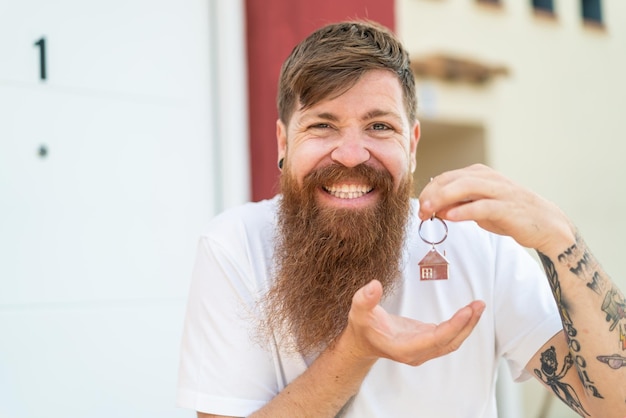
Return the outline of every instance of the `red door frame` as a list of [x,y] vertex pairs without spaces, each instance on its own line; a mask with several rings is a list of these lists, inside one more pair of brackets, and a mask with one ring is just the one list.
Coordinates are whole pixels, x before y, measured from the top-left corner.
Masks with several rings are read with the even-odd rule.
[[317,0],[313,1],[297,0],[246,0],[246,30],[248,69],[249,109],[248,109],[250,133],[249,143],[251,160],[251,178],[252,200],[256,201],[272,197],[278,190],[278,178],[275,123],[277,119],[276,103],[277,85],[281,65],[296,44],[319,26],[336,21],[359,18],[365,18],[377,21],[393,30],[395,26],[395,15],[394,0]]

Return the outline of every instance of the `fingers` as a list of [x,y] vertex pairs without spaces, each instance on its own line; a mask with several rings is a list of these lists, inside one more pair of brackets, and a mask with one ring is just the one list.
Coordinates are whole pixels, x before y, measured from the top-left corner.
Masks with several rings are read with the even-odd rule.
[[505,225],[499,225],[504,221],[507,216],[513,215],[513,209],[510,202],[500,200],[483,198],[462,203],[443,209],[437,212],[437,216],[454,222],[461,221],[474,220],[483,228],[499,234],[506,234]]
[[444,173],[434,178],[424,189],[420,195],[420,210],[419,217],[424,220],[434,213],[441,217],[445,214],[449,220],[463,220],[451,218],[460,214],[452,210],[456,207],[482,200],[494,200],[504,192],[512,188],[512,183],[492,169],[482,165],[474,165],[469,167]]
[[419,336],[420,342],[414,346],[411,353],[404,353],[403,357],[399,357],[401,361],[412,366],[418,366],[432,359],[446,355],[459,349],[463,343],[475,328],[484,310],[485,306],[484,302],[480,301],[476,301],[457,311],[450,319],[432,327],[430,336],[423,335]]
[[435,330],[435,338],[439,347],[441,347],[441,353],[438,355],[444,355],[456,350],[460,347],[463,342],[471,333],[477,324],[485,308],[485,303],[481,301],[474,301],[458,311],[447,321],[441,323]]

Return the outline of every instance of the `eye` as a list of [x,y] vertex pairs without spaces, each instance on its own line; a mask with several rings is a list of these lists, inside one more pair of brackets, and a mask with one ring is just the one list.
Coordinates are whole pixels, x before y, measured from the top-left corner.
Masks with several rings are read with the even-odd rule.
[[317,123],[310,126],[310,129],[328,129],[332,127],[329,124],[325,123]]
[[373,130],[380,131],[389,130],[393,129],[388,125],[383,123],[374,123],[371,125],[371,129]]

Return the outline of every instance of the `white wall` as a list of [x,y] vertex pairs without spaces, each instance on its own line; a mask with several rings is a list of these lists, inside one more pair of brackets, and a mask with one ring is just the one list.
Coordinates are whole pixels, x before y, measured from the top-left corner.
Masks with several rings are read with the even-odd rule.
[[[204,223],[221,208],[248,199],[247,163],[245,123],[230,131],[227,145],[220,145],[230,117],[245,120],[243,49],[241,2],[229,0],[131,0],[85,1],[0,0],[0,417],[15,418],[64,417],[157,417],[194,416],[174,406],[179,344],[188,284],[198,235]],[[33,44],[44,35],[46,40],[47,79],[40,80],[40,49]],[[217,70],[216,59],[229,50],[230,74]],[[234,165],[243,175],[227,176]],[[48,152],[44,158],[37,153],[42,145]]]

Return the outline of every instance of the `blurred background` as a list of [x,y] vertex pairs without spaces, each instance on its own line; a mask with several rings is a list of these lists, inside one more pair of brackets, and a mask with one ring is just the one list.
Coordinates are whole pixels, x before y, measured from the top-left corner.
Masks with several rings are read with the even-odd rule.
[[[0,418],[159,417],[190,417],[196,414],[174,407],[180,336],[196,242],[203,225],[217,212],[243,202],[271,197],[276,191],[275,98],[279,67],[296,43],[319,25],[348,18],[370,18],[391,27],[409,48],[417,81],[422,138],[418,147],[417,193],[433,174],[477,162],[485,163],[559,204],[574,221],[606,269],[625,290],[622,237],[626,236],[625,141],[622,126],[626,109],[626,3],[622,0],[301,0],[55,0],[0,1]],[[515,385],[503,367],[498,392],[502,418],[575,417],[573,413],[550,399],[536,381]]]

